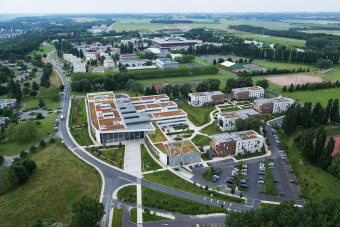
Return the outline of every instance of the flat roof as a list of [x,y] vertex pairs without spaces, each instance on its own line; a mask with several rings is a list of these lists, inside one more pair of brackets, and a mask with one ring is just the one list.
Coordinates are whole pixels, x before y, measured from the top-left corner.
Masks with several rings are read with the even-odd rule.
[[200,152],[198,148],[190,141],[183,141],[179,142],[171,143],[165,142],[167,143],[160,143],[154,145],[162,152],[171,156],[183,155],[183,154]]
[[222,63],[219,64],[222,65],[226,67],[229,67],[236,64],[234,63],[229,61],[225,61]]
[[202,96],[215,95],[226,95],[220,91],[211,91],[209,92],[203,92],[193,93],[189,93],[190,96],[190,94],[196,97]]
[[242,141],[250,139],[259,138],[263,137],[255,131],[253,130],[249,130],[247,131],[243,131],[231,133],[224,133],[211,135],[211,138],[213,138],[219,143],[229,142],[234,141]]
[[260,91],[264,90],[263,91],[265,90],[261,87],[259,86],[253,86],[255,87],[249,87],[235,88],[231,90],[233,91],[240,92],[245,91],[249,91],[253,90],[251,91],[257,91],[255,90]]
[[177,63],[177,62],[170,58],[165,58],[163,59],[159,59],[155,60],[163,63],[165,64],[176,63]]
[[132,102],[143,101],[155,99],[157,100],[162,99],[168,99],[169,97],[167,95],[163,94],[159,95],[154,95],[148,96],[134,97],[130,98],[131,103]]
[[135,70],[150,69],[159,69],[154,65],[150,65],[152,66],[138,66],[126,67],[127,70]]
[[13,103],[17,101],[16,99],[2,99],[1,101],[0,99],[0,104]]
[[156,118],[169,117],[173,116],[186,115],[186,113],[182,110],[172,110],[174,111],[169,111],[163,112],[151,113],[147,115],[151,118]]
[[253,109],[243,109],[245,110],[231,111],[233,112],[218,113],[218,115],[222,116],[224,118],[236,118],[241,117],[243,117],[241,116],[246,117],[250,115],[255,115],[260,114],[259,112]]
[[267,103],[283,102],[295,102],[291,99],[287,98],[279,96],[279,97],[267,99],[258,99],[254,101],[260,103],[262,104]]

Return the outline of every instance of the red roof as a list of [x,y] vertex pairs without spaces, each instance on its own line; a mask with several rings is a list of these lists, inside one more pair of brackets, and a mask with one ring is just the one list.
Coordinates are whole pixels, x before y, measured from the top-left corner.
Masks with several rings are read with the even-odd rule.
[[[162,88],[162,84],[155,84],[153,85],[158,93],[159,89],[160,89]],[[151,90],[152,86],[152,85],[149,86]]]

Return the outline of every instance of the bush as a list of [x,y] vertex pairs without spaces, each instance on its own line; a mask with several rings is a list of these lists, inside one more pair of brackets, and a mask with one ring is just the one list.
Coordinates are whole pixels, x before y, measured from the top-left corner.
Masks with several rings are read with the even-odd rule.
[[55,143],[55,139],[52,135],[49,139],[49,143]]
[[40,125],[43,124],[39,121],[35,121],[36,125]]
[[26,183],[29,178],[29,173],[27,169],[20,163],[21,164],[15,164],[15,163],[11,165],[11,167],[15,173],[19,180],[19,185],[21,185],[25,183]]
[[[42,114],[43,113],[38,113],[36,117],[38,119],[43,119],[44,118]],[[36,121],[36,123],[37,123],[37,122]],[[41,123],[41,122],[40,121],[40,123]]]
[[43,140],[41,140],[39,144],[39,147],[45,147],[46,146],[46,142]]
[[28,154],[24,151],[21,151],[20,154],[20,158],[24,158],[23,159],[27,158]]
[[37,166],[35,161],[31,159],[27,159],[22,162],[22,163],[24,167],[28,170],[29,174],[30,174],[35,170]]
[[37,149],[34,145],[29,148],[29,153],[30,153],[34,154],[37,150]]

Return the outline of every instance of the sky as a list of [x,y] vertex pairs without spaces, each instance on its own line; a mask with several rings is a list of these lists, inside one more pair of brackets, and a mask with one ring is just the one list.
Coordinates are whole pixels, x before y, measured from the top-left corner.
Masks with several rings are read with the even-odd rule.
[[179,13],[202,12],[218,13],[223,12],[227,13],[238,12],[321,12],[340,11],[340,5],[338,0],[309,0],[119,0],[68,0],[0,0],[0,14],[15,13],[37,13],[41,14],[68,13]]

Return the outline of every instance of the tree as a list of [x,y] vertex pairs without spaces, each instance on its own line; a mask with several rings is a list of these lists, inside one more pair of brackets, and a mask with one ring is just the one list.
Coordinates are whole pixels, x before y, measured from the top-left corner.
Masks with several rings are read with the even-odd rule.
[[235,194],[235,188],[233,186],[231,189],[231,193],[232,195]]
[[314,131],[310,129],[311,130],[306,131],[302,136],[301,141],[301,146],[300,144],[301,149],[301,153],[304,158],[308,161],[313,162],[314,152],[315,151],[314,146]]
[[39,90],[39,85],[34,81],[32,84],[32,90],[37,91]]
[[73,202],[71,210],[73,214],[72,214],[70,227],[90,227],[97,226],[97,224],[103,217],[105,213],[104,210],[104,204],[101,203],[97,200],[93,199],[87,195],[83,195],[77,200]]
[[130,90],[134,93],[138,93],[143,94],[144,92],[144,87],[142,83],[138,82],[135,82],[130,85]]
[[38,119],[43,119],[44,118],[42,114],[43,113],[38,113],[36,117]]
[[180,90],[181,94],[186,98],[188,98],[188,94],[191,93],[191,85],[189,83],[185,83],[181,86]]
[[23,90],[23,95],[28,95],[30,93],[30,89],[27,87],[26,86]]
[[300,84],[298,84],[295,89],[295,90],[299,91],[301,89]]
[[173,88],[174,87],[170,84],[169,84],[165,85],[165,86],[161,88],[159,92],[161,93],[159,94],[167,94],[165,95],[170,96],[172,92]]
[[323,152],[325,146],[327,135],[325,130],[323,126],[323,124],[319,129],[316,135],[315,151],[312,160],[314,164],[316,164],[321,156]]
[[339,104],[338,100],[339,102],[338,98],[336,99],[334,99],[333,104],[330,111],[330,121],[333,122],[338,122],[340,120],[339,117]]
[[172,93],[175,98],[178,98],[179,96],[179,94],[180,88],[178,84],[177,84],[173,86],[172,89]]
[[12,167],[2,166],[0,168],[0,196],[11,191],[17,187],[19,186],[19,179],[16,174]]
[[66,88],[65,87],[62,83],[59,87],[59,90],[62,91]]
[[332,97],[330,100],[329,98],[325,111],[325,119],[324,123],[328,123],[328,122],[330,118],[331,109],[333,101]]
[[10,141],[14,141],[20,143],[24,143],[36,137],[37,131],[36,124],[31,120],[29,120],[27,121],[19,123],[21,124],[9,123],[5,132],[5,134],[6,138]]
[[39,147],[45,147],[46,146],[46,142],[43,140],[42,139],[39,143]]
[[7,106],[6,105],[3,109],[3,113],[4,117],[9,117],[9,118],[13,116],[13,112],[12,109]]
[[294,90],[294,86],[292,82],[288,90],[289,92],[293,92]]
[[213,60],[213,65],[216,65],[216,59]]
[[27,88],[30,87],[30,83],[28,82],[26,82],[22,85],[25,85],[23,86]]
[[45,106],[45,104],[43,99],[39,99],[39,104],[37,105],[41,108]]
[[87,93],[91,92],[91,85],[92,84],[88,83],[87,82],[85,90]]
[[[32,173],[37,167],[36,162],[34,160],[30,159],[25,159],[22,163],[24,167],[28,170],[29,174],[33,174]],[[27,154],[26,151],[25,153]]]
[[243,196],[243,193],[242,192],[239,194],[240,198],[244,197]]
[[60,95],[58,94],[52,94],[51,97],[52,100],[55,101],[59,101],[60,99]]
[[218,63],[223,63],[225,60],[223,58],[219,58],[218,61]]
[[287,90],[285,85],[282,90],[282,92],[285,92]]
[[34,97],[38,95],[38,93],[37,92],[33,90],[34,91],[32,91],[28,94],[32,97]]
[[25,183],[26,183],[29,178],[29,173],[28,171],[23,165],[19,164],[11,163],[13,164],[9,167],[14,171],[16,175],[19,180],[19,185],[21,185]]
[[156,95],[157,93],[156,88],[155,90],[154,84],[151,89],[151,91],[150,95]]
[[115,81],[109,78],[108,78],[104,80],[104,89],[107,91],[111,91],[115,90],[116,86],[116,85]]
[[238,131],[243,131],[244,129],[244,122],[242,118],[238,118],[237,120],[236,118],[235,124],[237,132]]
[[24,159],[27,158],[28,154],[24,151],[21,151],[20,154],[20,158]]
[[284,131],[287,135],[290,135],[292,133],[296,130],[296,115],[295,106],[294,104],[287,108],[286,115],[283,120],[282,127]]
[[269,86],[269,81],[266,79],[262,79],[264,80],[259,80],[256,82],[256,86],[260,86],[265,89],[267,89]]
[[321,169],[322,168],[323,170],[327,170],[327,169],[332,163],[332,154],[334,150],[335,146],[335,141],[333,137],[331,137],[328,141],[326,146],[323,150],[318,162]]
[[310,127],[311,121],[311,113],[312,103],[310,102],[305,102],[303,107],[302,108],[302,126],[307,128]]

